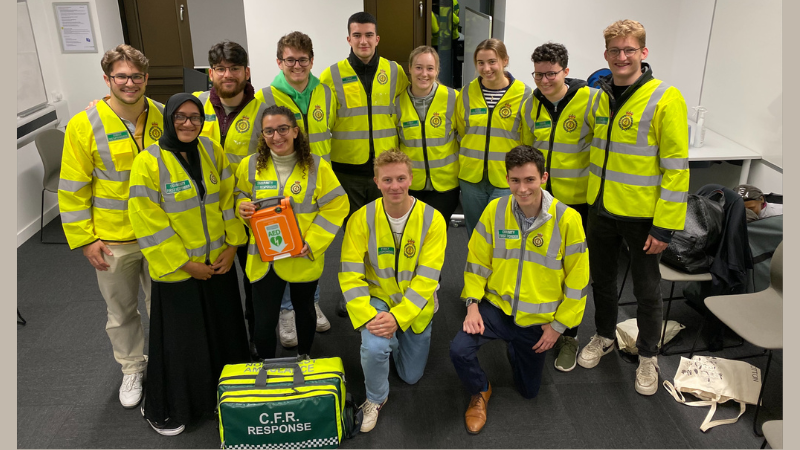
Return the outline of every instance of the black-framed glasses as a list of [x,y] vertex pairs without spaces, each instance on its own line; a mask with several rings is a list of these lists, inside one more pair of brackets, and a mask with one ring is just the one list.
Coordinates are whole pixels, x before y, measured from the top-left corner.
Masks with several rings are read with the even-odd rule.
[[288,125],[282,125],[275,129],[271,128],[263,128],[262,133],[265,137],[269,137],[273,136],[276,131],[279,135],[283,136],[287,135],[292,127]]
[[281,59],[282,62],[288,66],[293,67],[297,63],[299,63],[301,67],[306,67],[310,64],[311,60],[312,59],[304,57],[302,58],[297,59],[291,58],[285,58]]
[[613,57],[617,57],[623,52],[628,57],[632,56],[639,50],[644,47],[640,47],[638,48],[626,48],[622,49],[616,48],[611,48],[607,49],[608,54]]
[[552,80],[555,79],[556,75],[561,72],[565,70],[562,67],[562,69],[558,71],[542,72],[532,72],[532,77],[537,81],[541,81],[545,76],[548,80]]
[[228,67],[219,65],[213,68],[213,71],[219,76],[224,76],[228,70],[234,76],[239,76],[244,70],[244,66],[238,65]]
[[109,75],[108,77],[112,79],[116,85],[123,85],[127,84],[128,80],[132,80],[134,84],[140,84],[144,83],[146,76],[140,73],[129,75]]
[[204,122],[204,116],[198,115],[187,116],[180,113],[175,113],[173,117],[174,122],[178,124],[184,124],[188,120],[190,120],[192,124],[197,125],[202,125]]

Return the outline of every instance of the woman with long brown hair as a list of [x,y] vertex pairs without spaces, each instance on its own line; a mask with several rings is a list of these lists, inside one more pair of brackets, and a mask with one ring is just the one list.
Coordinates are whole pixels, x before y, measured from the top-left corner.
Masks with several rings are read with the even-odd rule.
[[265,263],[261,258],[255,242],[255,236],[251,234],[245,271],[252,284],[255,319],[254,341],[260,358],[271,358],[275,356],[277,342],[275,332],[278,323],[281,300],[287,283],[290,287],[291,299],[295,314],[298,342],[298,354],[310,354],[316,326],[316,314],[313,299],[324,265],[324,254],[337,232],[349,210],[349,201],[329,163],[317,155],[312,154],[308,141],[300,129],[292,111],[282,106],[270,106],[261,114],[262,131],[256,153],[248,156],[242,161],[237,170],[236,214],[249,226],[249,220],[256,211],[254,201],[275,196],[293,197],[295,207],[294,211],[305,244],[300,255]]

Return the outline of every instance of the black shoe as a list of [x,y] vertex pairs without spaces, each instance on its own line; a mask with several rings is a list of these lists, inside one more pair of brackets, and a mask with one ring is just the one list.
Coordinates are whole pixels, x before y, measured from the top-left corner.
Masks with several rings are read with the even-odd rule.
[[346,309],[346,302],[344,298],[345,297],[341,297],[338,304],[336,309],[336,313],[339,317],[343,317],[344,318],[348,317],[348,313]]
[[162,423],[149,420],[145,416],[144,405],[142,401],[141,412],[143,417],[154,430],[159,434],[165,436],[175,436],[183,432],[186,426],[172,421],[168,418]]

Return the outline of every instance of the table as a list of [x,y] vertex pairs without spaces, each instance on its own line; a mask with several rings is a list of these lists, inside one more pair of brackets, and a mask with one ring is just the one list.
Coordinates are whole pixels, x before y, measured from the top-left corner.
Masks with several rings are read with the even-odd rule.
[[[746,184],[748,179],[749,172],[752,160],[757,160],[762,159],[761,155],[755,151],[747,148],[711,130],[706,128],[704,143],[702,147],[697,148],[689,146],[689,161],[724,161],[739,160],[743,161],[739,179],[739,184]],[[690,125],[694,127],[694,123],[690,122]]]

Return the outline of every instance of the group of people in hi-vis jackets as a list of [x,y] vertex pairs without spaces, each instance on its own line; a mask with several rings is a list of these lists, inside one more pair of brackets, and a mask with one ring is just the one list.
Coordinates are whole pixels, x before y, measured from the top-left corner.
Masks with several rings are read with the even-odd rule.
[[[639,363],[634,389],[648,396],[658,391],[657,347],[662,322],[658,262],[674,231],[683,229],[688,193],[688,140],[685,103],[679,91],[652,76],[643,26],[634,20],[618,20],[603,31],[610,74],[595,88],[569,76],[568,51],[562,44],[546,42],[532,52],[534,90],[506,70],[509,60],[504,43],[494,38],[481,42],[472,54],[478,77],[457,91],[438,82],[439,58],[433,47],[420,46],[410,53],[407,69],[378,55],[379,31],[373,15],[358,11],[347,21],[350,55],[313,76],[314,52],[310,37],[296,30],[279,39],[276,62],[280,71],[269,87],[256,91],[251,84],[247,51],[232,41],[219,42],[209,50],[210,91],[175,94],[163,105],[145,96],[149,60],[139,51],[125,44],[104,53],[101,64],[110,95],[73,117],[67,126],[59,189],[60,216],[71,248],[80,248],[95,269],[108,312],[106,329],[124,376],[118,395],[123,408],[138,407],[153,430],[169,437],[215,409],[217,379],[224,365],[275,357],[278,342],[313,357],[314,333],[331,328],[319,305],[319,284],[328,248],[342,226],[345,231],[339,258],[340,311],[361,335],[360,355],[366,386],[361,432],[371,431],[388,399],[390,355],[402,380],[413,385],[424,375],[451,217],[460,202],[463,208],[469,241],[461,299],[467,305],[463,326],[451,342],[450,353],[457,374],[471,397],[465,416],[466,431],[475,434],[484,428],[492,388],[476,357],[479,347],[494,339],[506,340],[515,383],[525,399],[537,396],[547,350],[556,349],[555,369],[592,368],[613,348],[617,315],[617,259],[623,238],[629,247],[637,309]],[[262,261],[249,224],[258,200],[275,196],[291,196],[304,245],[299,255],[270,262]],[[596,332],[580,351],[576,331],[583,317],[591,272]],[[144,333],[137,306],[141,285],[150,318],[149,351],[144,350]],[[237,259],[244,274],[244,312],[234,263]]]

